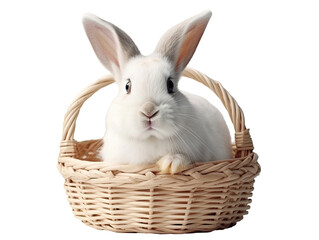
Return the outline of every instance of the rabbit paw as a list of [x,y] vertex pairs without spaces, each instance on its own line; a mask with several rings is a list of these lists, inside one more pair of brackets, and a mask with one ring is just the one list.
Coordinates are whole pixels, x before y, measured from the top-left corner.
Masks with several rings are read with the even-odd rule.
[[181,154],[168,154],[164,156],[159,160],[158,160],[156,164],[160,169],[162,174],[163,173],[168,173],[173,174],[178,173],[186,169],[191,162],[187,157]]

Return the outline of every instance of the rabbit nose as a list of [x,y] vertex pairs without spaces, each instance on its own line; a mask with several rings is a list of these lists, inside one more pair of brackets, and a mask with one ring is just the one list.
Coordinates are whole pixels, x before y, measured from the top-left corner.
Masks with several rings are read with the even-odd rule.
[[160,111],[156,109],[157,107],[153,102],[149,101],[146,102],[141,106],[140,111],[142,114],[149,118],[153,117]]

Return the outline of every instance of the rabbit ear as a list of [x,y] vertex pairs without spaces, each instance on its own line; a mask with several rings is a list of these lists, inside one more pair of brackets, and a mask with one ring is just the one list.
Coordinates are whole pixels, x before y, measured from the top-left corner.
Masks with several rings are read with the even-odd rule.
[[115,75],[119,75],[121,71],[126,62],[131,58],[141,54],[132,39],[123,31],[114,25],[103,20],[91,14],[86,14],[83,19],[83,24],[87,35],[97,56],[104,66]]
[[192,57],[203,34],[212,14],[211,11],[205,11],[175,26],[168,30],[160,40],[155,50],[155,53],[159,53],[167,58],[174,64],[175,70],[179,75],[183,71]]

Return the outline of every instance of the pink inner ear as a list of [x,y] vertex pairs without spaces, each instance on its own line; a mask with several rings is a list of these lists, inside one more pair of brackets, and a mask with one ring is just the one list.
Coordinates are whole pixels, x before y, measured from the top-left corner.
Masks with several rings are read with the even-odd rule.
[[104,60],[112,62],[118,67],[120,67],[116,50],[117,47],[115,41],[114,37],[110,31],[104,31],[100,29],[98,29],[97,32],[97,39],[99,43],[102,50],[102,56],[105,55],[108,60],[106,59]]
[[188,63],[192,57],[204,32],[205,29],[208,21],[203,21],[203,20],[191,26],[190,27],[185,34],[182,42],[181,45],[178,58],[176,62],[175,69],[176,71],[180,71],[185,68]]

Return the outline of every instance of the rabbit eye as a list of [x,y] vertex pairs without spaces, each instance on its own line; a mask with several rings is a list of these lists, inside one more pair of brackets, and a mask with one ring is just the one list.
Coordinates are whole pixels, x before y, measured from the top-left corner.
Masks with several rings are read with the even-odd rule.
[[125,88],[128,95],[131,91],[131,80],[129,79],[127,79],[128,81],[126,84]]
[[170,76],[167,80],[167,90],[169,94],[175,93],[174,92],[174,84],[171,77]]

